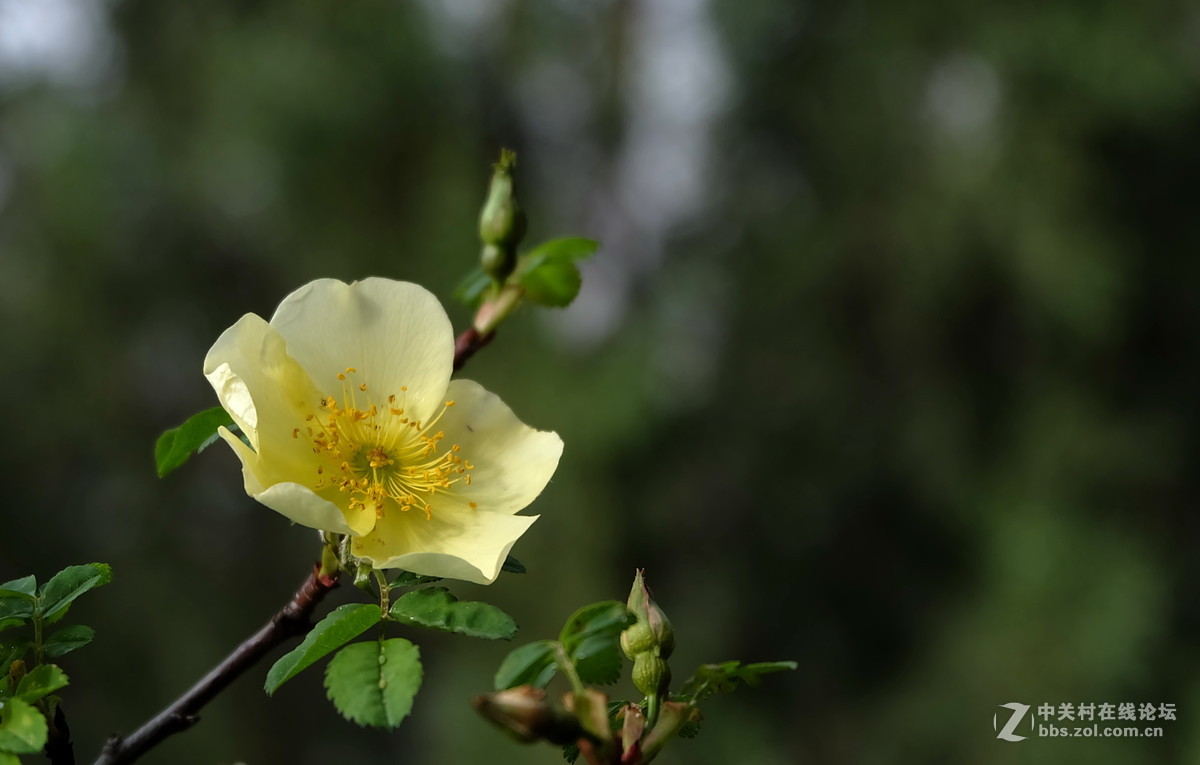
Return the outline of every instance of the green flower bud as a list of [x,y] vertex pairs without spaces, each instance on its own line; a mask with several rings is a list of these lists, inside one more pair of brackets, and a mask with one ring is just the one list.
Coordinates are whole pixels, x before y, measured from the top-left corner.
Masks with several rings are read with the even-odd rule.
[[516,153],[502,148],[499,162],[495,164],[487,198],[481,211],[479,222],[479,235],[485,246],[481,258],[484,270],[498,282],[502,282],[511,274],[516,262],[516,247],[523,237],[526,229],[526,218],[515,193],[512,171],[516,163]]
[[635,686],[640,692],[649,697],[658,696],[665,694],[670,683],[671,677],[671,671],[666,661],[652,652],[645,652],[637,655],[634,661],[632,679]]
[[643,622],[638,622],[621,633],[620,638],[621,647],[627,658],[634,659],[639,655],[652,650],[655,644],[655,636],[648,624]]
[[673,627],[663,611],[653,599],[649,590],[645,583],[642,570],[638,570],[627,603],[628,610],[637,618],[637,623],[628,628],[622,633],[621,640],[622,647],[628,657],[633,658],[642,653],[653,650],[656,655],[664,659],[669,658],[675,647],[675,640]]
[[481,253],[481,264],[485,272],[498,281],[503,281],[514,270],[516,262],[516,249],[494,244],[485,244]]

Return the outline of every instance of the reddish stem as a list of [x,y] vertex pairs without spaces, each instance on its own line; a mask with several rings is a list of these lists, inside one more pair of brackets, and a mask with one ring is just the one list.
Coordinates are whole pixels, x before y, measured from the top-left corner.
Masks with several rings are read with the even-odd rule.
[[486,346],[495,337],[495,332],[491,332],[486,335],[482,335],[472,326],[460,334],[455,341],[454,371],[459,371],[467,361],[480,349]]

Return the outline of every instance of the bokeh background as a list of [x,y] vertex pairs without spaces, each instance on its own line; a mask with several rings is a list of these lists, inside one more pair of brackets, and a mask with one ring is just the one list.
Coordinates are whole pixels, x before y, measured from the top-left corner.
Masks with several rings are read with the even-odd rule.
[[[499,147],[515,147],[532,240],[583,234],[604,242],[571,309],[518,315],[467,369],[533,425],[559,431],[567,445],[558,476],[533,509],[543,516],[515,550],[530,572],[457,594],[491,599],[518,617],[523,641],[550,635],[577,604],[625,595],[634,567],[643,567],[678,631],[677,677],[704,661],[798,659],[799,671],[710,704],[702,738],[674,746],[662,763],[1131,763],[1200,761],[1200,578],[1197,459],[1200,322],[1200,7],[1182,0],[986,3],[746,0],[368,0],[0,0],[0,346],[5,386],[0,580],[95,559],[112,562],[118,579],[72,610],[99,631],[95,644],[65,661],[73,680],[66,702],[81,761],[89,761],[108,732],[131,731],[272,614],[306,573],[317,551],[314,536],[246,498],[233,454],[217,446],[159,482],[150,457],[156,434],[215,401],[199,370],[209,344],[245,311],[268,315],[285,294],[311,278],[380,275],[419,281],[444,298],[458,327],[470,319],[449,293],[479,252],[474,223]],[[145,763],[557,763],[555,750],[512,745],[468,708],[510,646],[420,634],[427,676],[413,716],[394,734],[360,730],[336,717],[313,671],[266,699],[259,667],[209,707],[200,726],[154,750]],[[992,715],[1010,703],[1176,703],[1179,715],[1157,740],[996,741]]]

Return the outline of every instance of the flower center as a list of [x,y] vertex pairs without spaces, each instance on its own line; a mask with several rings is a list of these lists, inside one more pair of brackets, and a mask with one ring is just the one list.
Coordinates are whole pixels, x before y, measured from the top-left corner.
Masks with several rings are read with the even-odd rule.
[[406,512],[414,508],[424,511],[427,519],[432,517],[431,501],[436,493],[452,494],[452,487],[460,481],[470,486],[472,464],[460,456],[459,444],[445,445],[445,432],[433,429],[454,401],[448,401],[425,423],[406,416],[407,387],[386,397],[386,407],[372,400],[365,382],[356,386],[348,380],[357,370],[349,367],[337,377],[343,381],[341,404],[332,395],[321,400],[320,409],[307,415],[305,427],[293,430],[293,438],[306,437],[318,458],[316,489],[335,488],[349,495],[350,510],[372,508],[380,519],[390,501]]

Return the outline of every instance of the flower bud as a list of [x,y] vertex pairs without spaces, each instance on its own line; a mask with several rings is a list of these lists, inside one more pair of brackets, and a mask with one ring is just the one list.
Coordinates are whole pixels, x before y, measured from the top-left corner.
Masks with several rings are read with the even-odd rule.
[[632,678],[635,687],[646,696],[660,696],[665,694],[671,679],[671,673],[667,662],[652,652],[644,652],[635,657]]
[[479,233],[484,246],[481,259],[484,270],[498,282],[503,282],[511,273],[516,263],[516,247],[523,237],[526,229],[526,218],[515,193],[512,171],[516,162],[516,154],[508,149],[502,149],[499,162],[494,165],[488,195],[480,214]]
[[649,590],[645,583],[642,570],[637,570],[626,608],[637,618],[637,623],[626,629],[621,636],[621,645],[627,657],[634,659],[643,653],[650,652],[664,659],[669,658],[674,649],[675,643],[673,627],[663,611],[653,599]]
[[530,742],[542,739],[561,745],[573,742],[581,733],[578,722],[574,718],[557,712],[546,702],[544,690],[532,686],[524,685],[490,694],[477,696],[472,701],[473,706],[485,717],[519,741]]

